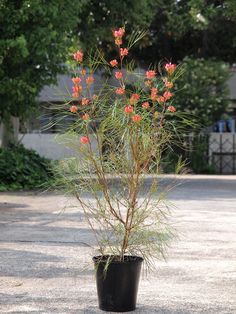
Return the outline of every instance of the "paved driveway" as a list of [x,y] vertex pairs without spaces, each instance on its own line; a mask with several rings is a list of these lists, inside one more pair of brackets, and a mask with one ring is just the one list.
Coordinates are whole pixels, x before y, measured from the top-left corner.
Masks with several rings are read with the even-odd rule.
[[[13,193],[0,193],[0,313],[103,313],[97,309],[97,300],[91,258],[93,251],[85,244],[94,242],[92,234],[83,221],[83,215],[75,206],[75,201],[56,194]],[[142,278],[139,291],[137,313],[183,314],[202,313],[211,314],[236,313],[236,176],[188,176],[177,180],[182,183],[171,195],[171,200],[178,206],[174,212],[174,218],[180,234],[179,240],[175,242],[170,250],[167,263],[161,261],[157,263],[157,271],[146,278]],[[162,182],[168,182],[169,177]]]

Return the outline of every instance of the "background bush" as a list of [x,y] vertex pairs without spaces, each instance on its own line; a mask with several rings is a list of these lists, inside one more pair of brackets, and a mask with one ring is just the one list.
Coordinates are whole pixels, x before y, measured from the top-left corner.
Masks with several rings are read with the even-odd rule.
[[15,145],[8,148],[0,148],[0,191],[20,190],[25,189],[29,189],[40,188],[48,186],[53,179],[53,175],[51,169],[51,161],[38,155],[34,150],[30,150],[26,149],[23,145]]
[[227,82],[230,76],[228,66],[223,62],[213,60],[195,59],[187,57],[183,60],[182,67],[185,75],[181,75],[175,83],[175,104],[178,110],[184,111],[193,114],[193,118],[197,124],[201,125],[204,127],[211,125],[221,118],[222,114],[225,113],[229,103],[229,91]]

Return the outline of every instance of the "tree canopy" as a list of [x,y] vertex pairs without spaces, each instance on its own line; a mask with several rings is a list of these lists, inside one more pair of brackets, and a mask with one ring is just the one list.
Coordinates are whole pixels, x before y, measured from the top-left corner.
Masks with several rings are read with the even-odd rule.
[[75,1],[63,0],[59,1],[55,0],[48,1],[44,0],[0,0],[0,28],[1,32],[0,45],[0,95],[1,99],[0,112],[0,121],[9,121],[11,115],[25,119],[35,105],[35,100],[42,87],[55,81],[57,74],[65,71],[64,64],[70,47],[81,46],[84,50],[99,46],[106,55],[114,56],[111,43],[112,38],[111,29],[115,27],[125,26],[128,33],[136,29],[147,29],[148,33],[134,51],[135,58],[141,63],[155,63],[164,58],[174,62],[183,60],[186,55],[194,58],[215,59],[231,63],[235,63],[236,31],[236,0],[144,0],[140,1],[126,0],[85,0]]
[[1,32],[0,47],[0,96],[1,100],[0,113],[0,121],[7,122],[13,116],[24,118],[30,113],[35,104],[35,98],[44,85],[51,83],[55,80],[57,73],[63,72],[63,64],[65,60],[67,52],[67,48],[70,44],[71,40],[71,32],[76,26],[80,17],[80,11],[82,6],[86,0],[76,1],[63,0],[61,1],[53,0],[49,1],[41,0],[20,0],[18,1],[0,0],[0,28]]
[[230,75],[228,67],[225,63],[219,61],[209,60],[204,60],[203,58],[195,59],[187,57],[182,61],[182,67],[185,74],[179,77],[174,84],[175,92],[175,104],[178,109],[193,114],[192,119],[204,126],[209,126],[216,122],[226,110],[229,103],[228,96],[228,88],[227,81]]
[[144,28],[149,30],[149,34],[139,44],[135,52],[137,59],[146,63],[155,62],[163,58],[171,59],[174,61],[181,61],[185,56],[189,56],[208,59],[213,57],[219,60],[231,63],[235,63],[236,33],[236,0],[151,0],[135,1],[129,0],[123,1],[95,0],[91,0],[83,7],[82,14],[83,18],[78,24],[78,38],[84,48],[89,48],[92,46],[99,46],[104,52],[112,54],[111,43],[111,28],[118,26],[126,26],[129,34],[132,29],[136,28],[140,29]]

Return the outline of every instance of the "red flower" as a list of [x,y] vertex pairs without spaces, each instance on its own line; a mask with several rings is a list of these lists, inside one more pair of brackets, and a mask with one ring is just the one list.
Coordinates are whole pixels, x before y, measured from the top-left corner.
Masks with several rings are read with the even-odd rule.
[[125,107],[124,110],[125,113],[130,114],[133,112],[133,107],[130,105],[129,105]]
[[86,114],[82,115],[82,119],[84,120],[88,120],[90,117],[88,113],[84,113]]
[[125,89],[123,88],[117,88],[115,92],[117,95],[123,95],[125,93]]
[[80,142],[83,144],[85,144],[89,143],[89,138],[87,136],[83,136],[80,138]]
[[117,71],[116,73],[115,71],[115,75],[116,79],[121,79],[123,77],[123,73],[121,71]]
[[85,98],[82,98],[81,103],[82,106],[88,105],[89,103],[89,99]]
[[128,49],[126,48],[120,48],[120,53],[121,57],[127,56],[128,54]]
[[173,113],[174,112],[176,112],[176,108],[173,106],[168,106],[167,110]]
[[78,62],[82,62],[83,60],[83,52],[81,51],[77,51],[77,52],[73,54],[74,61],[75,60]]
[[73,78],[72,77],[72,82],[75,84],[79,84],[81,82],[81,78],[77,77]]
[[141,116],[139,115],[136,115],[132,116],[132,121],[136,123],[139,123],[141,120]]
[[88,76],[86,80],[86,83],[89,85],[93,83],[94,81],[94,80],[93,76]]
[[113,60],[111,60],[110,63],[112,67],[116,67],[118,65],[118,61],[115,59]]
[[70,112],[75,113],[77,112],[78,108],[76,105],[72,105],[70,108]]
[[148,109],[150,106],[149,102],[144,102],[142,105],[142,106],[144,109]]
[[153,70],[148,70],[150,71],[146,71],[146,78],[149,80],[154,78],[156,74],[157,73]]
[[165,92],[164,92],[163,96],[165,99],[165,101],[168,101],[173,95],[171,92],[167,91]]
[[166,69],[167,73],[171,75],[172,73],[173,75],[173,71],[174,72],[176,68],[176,64],[168,63],[165,65],[165,71]]

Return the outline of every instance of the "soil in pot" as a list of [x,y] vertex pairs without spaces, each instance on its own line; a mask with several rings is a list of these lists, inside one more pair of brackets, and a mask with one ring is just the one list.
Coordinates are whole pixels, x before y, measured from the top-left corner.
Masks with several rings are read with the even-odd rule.
[[[99,308],[104,311],[121,312],[126,312],[135,310],[136,306],[136,302],[140,275],[143,258],[136,256],[125,256],[123,262],[119,261],[118,257],[114,256],[113,257],[109,256],[97,256],[93,258],[95,264],[96,272],[97,294],[98,293]],[[110,259],[108,263],[107,262],[108,259]]]

